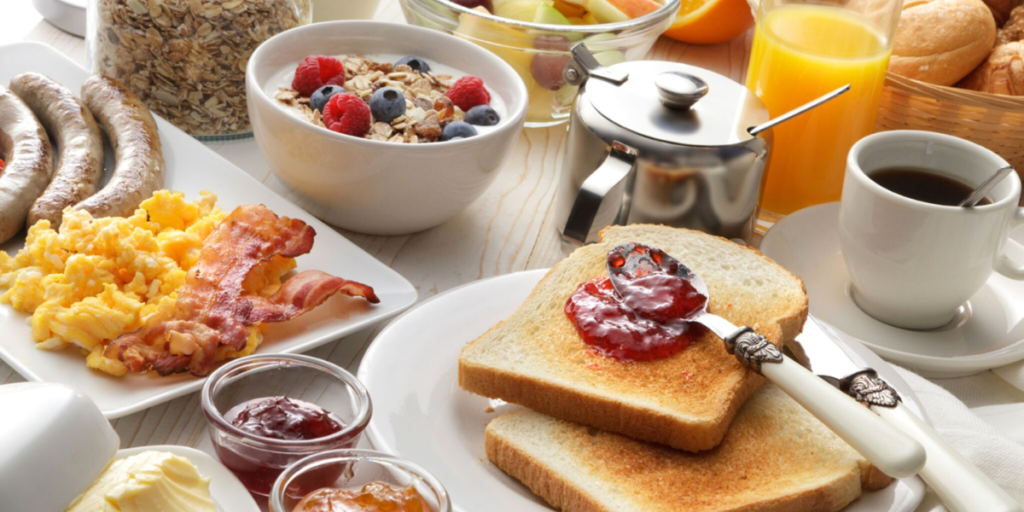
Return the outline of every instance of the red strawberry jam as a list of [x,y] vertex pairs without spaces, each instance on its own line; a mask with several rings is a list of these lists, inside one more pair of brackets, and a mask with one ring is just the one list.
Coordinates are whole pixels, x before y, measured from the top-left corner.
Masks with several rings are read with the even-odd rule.
[[[236,405],[224,414],[224,418],[234,426],[248,434],[271,441],[301,441],[321,439],[339,432],[345,428],[345,422],[335,414],[305,401],[280,396],[253,399]],[[213,445],[222,463],[235,474],[246,488],[255,495],[264,497],[269,495],[273,484],[284,469],[296,461],[314,452],[257,446],[235,438],[225,437]],[[331,448],[351,448],[357,443],[359,430],[331,440]],[[331,484],[339,474],[324,474],[320,480],[306,483],[312,487],[306,491]]]
[[232,425],[246,432],[258,436],[284,440],[305,440],[322,438],[340,431],[345,427],[340,420],[324,410],[314,405],[280,396],[259,399],[247,402],[242,410],[230,420]]
[[695,290],[687,278],[689,271],[659,250],[636,244],[624,244],[609,252],[608,265],[613,277],[599,277],[580,285],[566,303],[565,312],[585,342],[601,353],[620,361],[647,361],[669,357],[683,350],[704,331],[699,324],[689,322],[685,318],[706,304],[707,298]]

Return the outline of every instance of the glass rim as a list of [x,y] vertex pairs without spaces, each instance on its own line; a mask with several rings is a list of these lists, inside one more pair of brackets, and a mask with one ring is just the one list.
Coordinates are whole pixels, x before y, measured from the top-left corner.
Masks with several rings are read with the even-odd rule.
[[291,512],[283,507],[284,497],[284,490],[294,477],[299,475],[301,471],[317,463],[329,460],[358,462],[363,461],[382,461],[418,478],[428,486],[438,497],[438,512],[451,512],[452,506],[448,493],[438,479],[420,465],[406,459],[380,451],[364,449],[335,449],[312,454],[289,465],[278,477],[271,488],[271,492],[268,498],[268,506],[271,512]]
[[638,28],[648,28],[661,22],[671,10],[677,12],[682,0],[667,0],[661,8],[638,18],[620,22],[590,25],[565,25],[545,24],[529,22],[500,17],[490,13],[485,14],[457,4],[449,0],[400,0],[405,3],[425,5],[430,2],[441,4],[459,13],[466,14],[501,24],[509,25],[524,29],[541,30],[547,32],[579,33],[590,34],[603,33]]
[[[210,424],[220,430],[240,438],[247,443],[256,447],[291,449],[315,449],[331,445],[339,441],[344,440],[354,432],[358,435],[367,427],[372,414],[372,403],[367,389],[354,375],[339,366],[324,360],[300,354],[260,354],[238,358],[218,368],[206,381],[201,392],[201,407]],[[359,406],[354,419],[337,432],[324,437],[304,440],[286,440],[263,437],[242,430],[228,422],[213,402],[213,394],[221,381],[232,376],[232,372],[254,364],[284,362],[297,363],[304,367],[314,369],[333,376],[354,391]]]

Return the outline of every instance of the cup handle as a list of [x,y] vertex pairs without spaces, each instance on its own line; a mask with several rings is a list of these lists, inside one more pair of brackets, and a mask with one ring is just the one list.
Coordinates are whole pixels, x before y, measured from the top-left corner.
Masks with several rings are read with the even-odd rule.
[[[1013,262],[1005,253],[1000,255],[995,264],[995,270],[1006,277],[1017,280],[1024,280],[1024,266]],[[1024,208],[1017,208],[1011,223],[1010,230],[1024,224]]]
[[595,224],[601,227],[623,221],[628,215],[628,205],[623,204],[623,193],[616,197],[608,197],[610,192],[624,184],[636,164],[637,150],[617,142],[613,142],[609,154],[601,165],[584,181],[577,195],[563,230],[563,236],[576,242],[586,244],[597,240],[591,234]]

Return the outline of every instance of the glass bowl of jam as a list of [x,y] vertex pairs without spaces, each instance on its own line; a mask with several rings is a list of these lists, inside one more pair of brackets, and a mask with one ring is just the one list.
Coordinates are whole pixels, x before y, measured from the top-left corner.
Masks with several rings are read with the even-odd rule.
[[385,510],[393,512],[451,512],[452,508],[446,491],[437,479],[421,467],[405,459],[370,450],[344,449],[320,453],[303,459],[286,469],[275,482],[269,502],[269,512],[285,512],[376,511]]
[[367,390],[355,376],[334,364],[310,356],[265,354],[241,358],[222,366],[211,375],[204,386],[201,397],[203,410],[211,426],[210,433],[215,451],[223,464],[234,473],[253,495],[265,498],[269,496],[274,483],[285,468],[312,454],[332,450],[355,447],[371,416],[372,406]]

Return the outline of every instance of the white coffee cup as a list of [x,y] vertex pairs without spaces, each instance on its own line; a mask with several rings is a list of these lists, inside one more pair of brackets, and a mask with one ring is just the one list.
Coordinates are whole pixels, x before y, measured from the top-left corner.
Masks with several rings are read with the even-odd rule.
[[873,171],[895,167],[926,169],[974,188],[1008,163],[989,149],[956,137],[923,131],[889,131],[868,136],[856,143],[849,153],[842,195],[839,223],[840,238],[844,259],[852,280],[853,299],[863,311],[880,321],[907,329],[930,329],[942,327],[952,321],[960,307],[982,287],[994,270],[1014,279],[1024,279],[1024,267],[1012,262],[1002,253],[1010,231],[1024,222],[1024,210],[1017,207],[1021,192],[1021,181],[1015,173],[1000,181],[988,195],[991,204],[969,208],[937,205],[908,198],[882,187],[869,177]]

